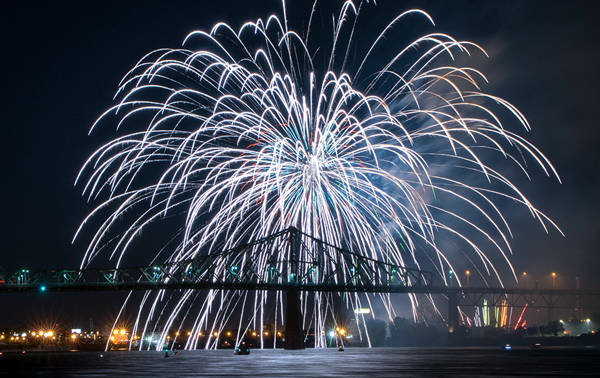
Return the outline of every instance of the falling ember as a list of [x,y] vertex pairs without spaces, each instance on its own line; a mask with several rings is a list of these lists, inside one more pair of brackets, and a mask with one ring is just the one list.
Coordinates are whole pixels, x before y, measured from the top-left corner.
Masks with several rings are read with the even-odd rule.
[[[479,86],[488,80],[477,69],[458,65],[455,57],[486,53],[480,46],[434,31],[400,47],[391,37],[402,20],[410,18],[428,28],[434,28],[432,17],[420,10],[406,10],[387,24],[369,26],[380,31],[372,43],[360,45],[355,41],[360,10],[373,5],[345,2],[334,19],[331,42],[311,24],[318,5],[313,6],[307,26],[291,29],[283,3],[283,18],[275,15],[236,27],[219,22],[209,32],[194,31],[185,38],[182,48],[156,50],[143,57],[122,79],[113,105],[100,116],[90,131],[116,119],[119,135],[98,149],[86,161],[77,178],[90,201],[106,197],[82,223],[75,236],[92,220],[98,225],[82,261],[83,267],[107,249],[118,266],[144,229],[177,218],[181,225],[164,248],[157,248],[153,261],[177,261],[214,253],[294,227],[314,237],[362,255],[402,266],[436,270],[443,282],[452,279],[461,285],[459,276],[447,277],[460,257],[448,250],[447,240],[459,244],[480,279],[502,283],[503,277],[493,260],[501,259],[517,279],[509,260],[511,230],[502,210],[508,200],[523,207],[545,230],[556,225],[533,205],[498,167],[499,160],[513,164],[527,176],[531,161],[548,176],[559,177],[545,155],[511,128],[515,124],[527,132],[530,125],[518,109],[504,99],[483,92]],[[177,294],[147,293],[142,300],[132,334],[162,332],[162,340],[185,319],[193,323],[191,335],[202,335],[199,329],[208,329],[204,347],[217,347],[222,328],[237,315],[240,330],[261,329],[267,316],[281,322],[281,293],[213,291],[199,294],[189,290]],[[314,308],[304,319],[305,329],[312,327],[317,335],[325,335],[334,293],[302,294],[303,308]],[[374,310],[369,294],[348,294],[347,308]],[[377,294],[389,316],[396,314],[388,295]],[[410,295],[414,317],[418,317],[419,298]],[[196,348],[200,337],[189,337],[186,348]],[[225,274],[226,264],[217,265],[215,275]],[[256,262],[273,252],[257,251]],[[325,336],[314,345],[326,346]],[[483,307],[484,323],[490,311]],[[364,323],[363,313],[355,319]]]

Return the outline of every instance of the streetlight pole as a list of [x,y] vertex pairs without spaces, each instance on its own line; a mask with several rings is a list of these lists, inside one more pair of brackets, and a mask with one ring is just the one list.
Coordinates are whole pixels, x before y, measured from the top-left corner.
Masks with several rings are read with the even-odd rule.
[[[577,295],[576,298],[575,315],[577,320],[580,321],[582,318],[582,310],[583,310],[581,306],[580,297],[581,296]],[[576,289],[579,290],[580,288],[580,280],[579,276],[576,276]]]
[[[548,308],[548,321],[552,321],[554,316],[554,306],[551,304]],[[551,274],[552,280],[552,289],[555,289],[556,287],[556,280],[557,274],[556,272],[552,272]],[[552,304],[552,295],[550,295],[550,301]]]

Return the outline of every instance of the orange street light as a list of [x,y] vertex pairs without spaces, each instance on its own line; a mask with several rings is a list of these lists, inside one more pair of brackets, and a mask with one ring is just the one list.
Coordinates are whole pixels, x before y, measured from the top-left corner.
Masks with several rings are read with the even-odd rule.
[[528,284],[528,273],[525,271],[523,271],[522,274],[522,278],[524,282],[524,286],[526,287],[530,286]]

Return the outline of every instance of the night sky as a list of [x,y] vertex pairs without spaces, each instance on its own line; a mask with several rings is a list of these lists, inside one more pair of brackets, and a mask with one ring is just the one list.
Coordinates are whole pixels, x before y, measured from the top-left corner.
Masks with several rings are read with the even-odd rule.
[[[7,273],[22,267],[79,267],[85,244],[71,245],[71,239],[79,223],[91,208],[72,184],[84,160],[111,134],[109,130],[88,138],[87,133],[92,122],[110,105],[119,80],[145,53],[161,47],[179,47],[186,34],[195,29],[209,29],[216,21],[225,21],[234,26],[281,10],[279,1],[237,1],[222,0],[191,2],[78,2],[68,6],[55,2],[34,3],[18,1],[3,2],[2,8],[2,93],[4,211],[3,243],[0,264]],[[600,288],[599,222],[600,200],[597,194],[600,174],[600,129],[597,121],[600,117],[600,49],[600,24],[596,20],[599,8],[596,2],[500,1],[487,2],[463,1],[382,1],[368,13],[374,24],[404,10],[416,7],[428,11],[437,23],[435,30],[481,44],[492,57],[487,60],[476,59],[473,63],[489,77],[491,83],[483,90],[509,100],[525,114],[533,128],[527,137],[549,157],[563,180],[562,185],[536,172],[531,183],[523,187],[530,201],[557,222],[566,235],[564,239],[556,231],[548,235],[523,211],[512,213],[510,220],[515,232],[513,262],[519,272],[526,271],[541,282],[548,283],[550,271],[557,271],[561,287],[574,287],[575,275],[580,275],[583,287]],[[0,326],[36,320],[31,310],[62,319],[85,319],[97,312],[99,321],[110,316],[123,294],[104,293],[88,296],[80,294],[30,295],[23,299],[11,294],[1,299],[14,309],[0,313]],[[297,1],[288,6],[290,17],[307,19],[312,2]]]

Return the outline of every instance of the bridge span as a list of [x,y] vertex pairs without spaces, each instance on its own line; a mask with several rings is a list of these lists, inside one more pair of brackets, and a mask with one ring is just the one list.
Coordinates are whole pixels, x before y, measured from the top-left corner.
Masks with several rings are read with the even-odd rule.
[[286,348],[303,348],[299,297],[298,292],[338,292],[421,294],[445,296],[448,304],[447,320],[449,333],[453,333],[459,324],[459,306],[497,306],[501,304],[516,307],[545,307],[551,311],[555,308],[573,308],[591,298],[600,296],[600,290],[488,287],[459,286],[453,281],[440,282],[434,274],[363,256],[319,240],[296,229],[291,228],[256,241],[219,252],[192,258],[138,267],[123,267],[104,269],[57,269],[37,270],[24,268],[17,271],[4,282],[0,278],[0,293],[96,291],[169,290],[224,290],[237,291],[258,290],[281,291],[286,293]]

